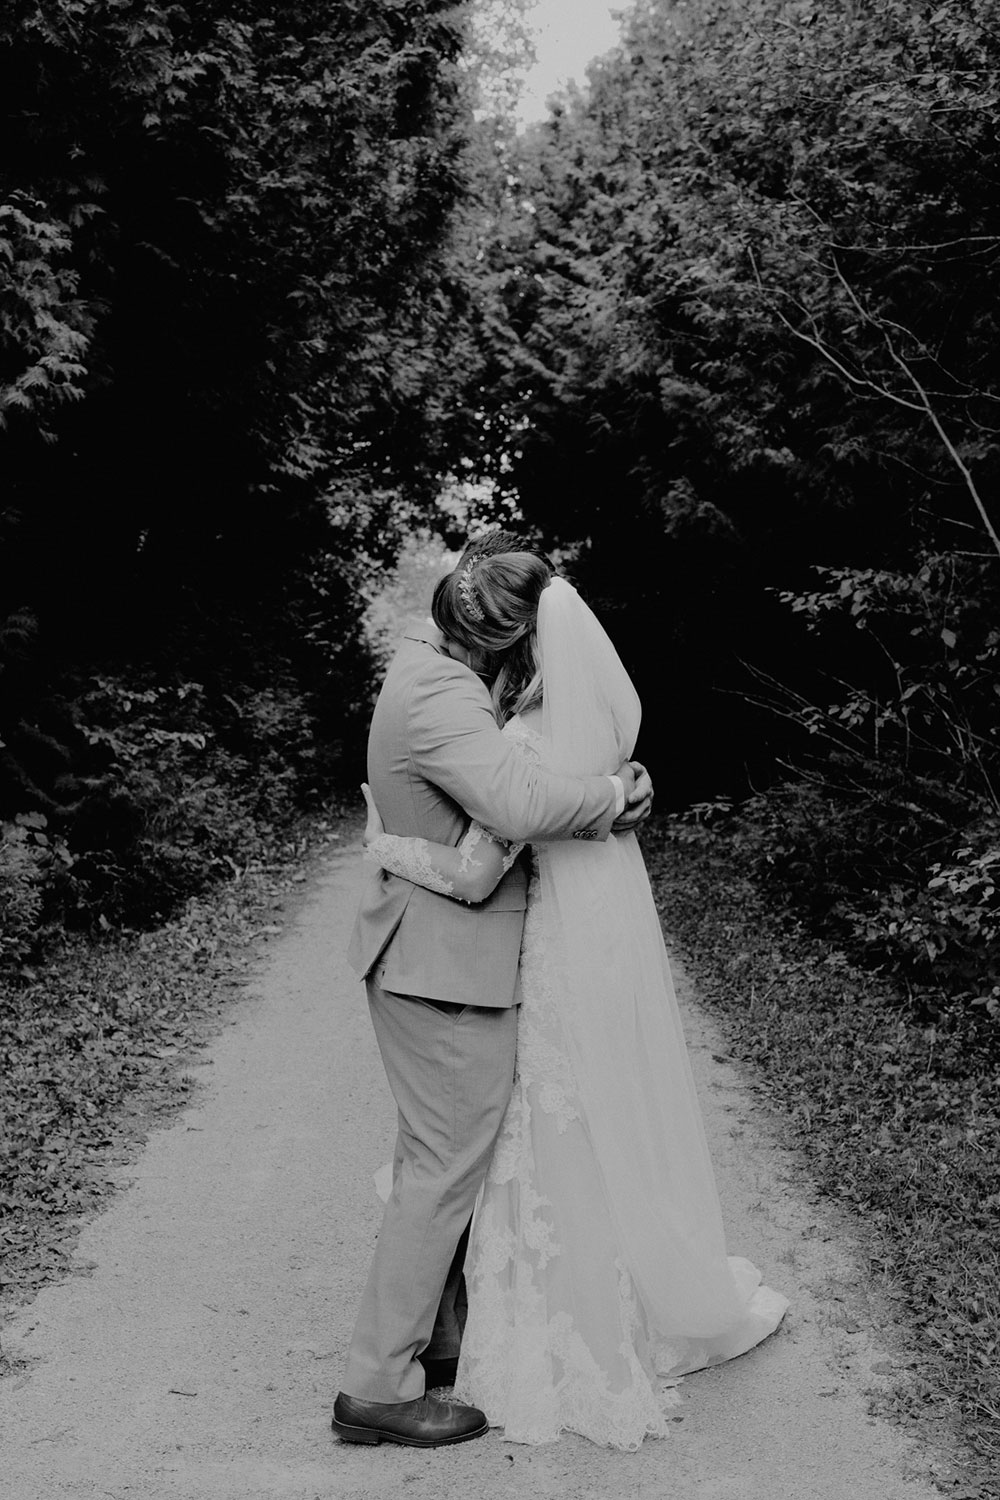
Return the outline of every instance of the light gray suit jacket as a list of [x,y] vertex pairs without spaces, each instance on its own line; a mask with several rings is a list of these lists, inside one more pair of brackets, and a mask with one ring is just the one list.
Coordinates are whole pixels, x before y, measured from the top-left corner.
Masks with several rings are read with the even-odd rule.
[[[556,775],[529,764],[498,728],[487,689],[470,669],[448,656],[434,626],[409,630],[388,670],[373,716],[368,747],[368,779],[387,832],[454,845],[459,842],[471,817],[515,842],[608,837],[615,814],[615,787],[607,776],[579,778]],[[527,875],[518,861],[483,904],[471,907],[376,869],[365,886],[347,957],[362,977],[384,961],[380,984],[389,991],[456,1003],[503,1008],[518,1002],[518,964],[526,901]]]

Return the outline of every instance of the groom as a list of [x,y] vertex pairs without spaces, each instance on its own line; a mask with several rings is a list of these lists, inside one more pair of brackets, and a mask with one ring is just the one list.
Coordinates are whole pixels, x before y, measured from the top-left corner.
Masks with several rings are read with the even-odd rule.
[[[331,1425],[346,1441],[433,1446],[475,1438],[488,1430],[485,1415],[476,1408],[426,1394],[431,1386],[453,1383],[465,1317],[464,1257],[471,1215],[512,1090],[520,956],[527,878],[518,861],[481,905],[469,907],[380,870],[373,873],[364,892],[348,955],[353,967],[365,978],[373,1024],[399,1116],[392,1185]],[[652,789],[641,766],[625,763],[614,776],[564,777],[527,764],[497,726],[489,693],[477,674],[451,657],[436,627],[410,629],[391,665],[376,705],[369,738],[368,779],[387,832],[457,845],[470,816],[515,842],[608,838],[612,828],[635,827],[648,815]],[[517,539],[501,533],[474,543],[476,553],[522,550]]]

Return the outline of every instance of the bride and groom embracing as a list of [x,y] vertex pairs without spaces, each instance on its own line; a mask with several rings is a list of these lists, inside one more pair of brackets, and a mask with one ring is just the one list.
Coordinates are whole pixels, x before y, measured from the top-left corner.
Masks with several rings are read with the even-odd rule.
[[[399,1116],[392,1186],[334,1411],[333,1429],[345,1441],[433,1446],[476,1438],[493,1425],[512,1441],[544,1442],[567,1430],[625,1450],[664,1432],[680,1375],[742,1354],[774,1330],[788,1305],[747,1262],[727,1257],[716,1189],[655,906],[634,831],[648,814],[653,790],[641,765],[630,761],[639,727],[639,699],[609,639],[576,590],[507,533],[476,540],[434,593],[432,626],[409,632],[390,667],[373,715],[369,746],[369,852],[378,864],[362,898],[349,958],[366,980],[373,1023]],[[454,1384],[454,1400],[429,1393]]]

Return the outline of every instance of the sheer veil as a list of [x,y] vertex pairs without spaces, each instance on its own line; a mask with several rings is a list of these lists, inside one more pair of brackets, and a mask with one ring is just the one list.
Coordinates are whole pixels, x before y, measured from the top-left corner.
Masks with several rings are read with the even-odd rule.
[[544,687],[542,726],[547,763],[564,774],[584,775],[614,772],[634,751],[642,711],[637,693],[607,633],[577,592],[565,579],[555,577],[541,595],[538,613],[538,636]]
[[[624,1262],[640,1297],[654,1341],[684,1341],[681,1367],[695,1368],[751,1346],[779,1319],[784,1307],[759,1308],[758,1277],[748,1262],[728,1261],[717,1192],[658,917],[636,836],[615,834],[605,842],[567,841],[539,847],[540,906],[547,960],[559,1002],[583,1114]],[[640,721],[639,698],[606,632],[573,587],[558,577],[543,591],[538,612],[538,633],[543,677],[542,760],[555,770],[578,774],[610,773],[633,752]]]

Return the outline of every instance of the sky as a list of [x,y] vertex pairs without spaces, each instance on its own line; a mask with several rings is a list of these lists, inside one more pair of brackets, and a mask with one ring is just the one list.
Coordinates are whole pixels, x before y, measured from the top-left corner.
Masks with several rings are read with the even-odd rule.
[[618,27],[611,14],[624,8],[628,0],[616,0],[612,6],[601,0],[537,0],[535,12],[537,63],[528,76],[517,114],[523,122],[545,118],[545,98],[571,77],[583,82],[585,65],[594,57],[610,49],[618,40]]

